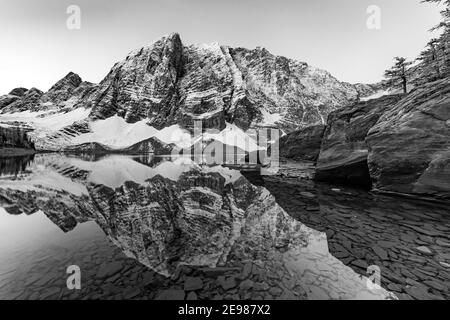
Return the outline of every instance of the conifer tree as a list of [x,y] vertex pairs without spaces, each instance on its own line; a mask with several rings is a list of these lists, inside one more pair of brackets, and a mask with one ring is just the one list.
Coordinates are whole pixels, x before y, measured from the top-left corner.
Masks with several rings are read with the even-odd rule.
[[406,60],[406,58],[400,57],[396,57],[394,66],[389,69],[385,71],[385,77],[387,81],[386,83],[388,87],[395,88],[401,88],[405,94],[407,93],[408,75],[408,67],[413,63]]

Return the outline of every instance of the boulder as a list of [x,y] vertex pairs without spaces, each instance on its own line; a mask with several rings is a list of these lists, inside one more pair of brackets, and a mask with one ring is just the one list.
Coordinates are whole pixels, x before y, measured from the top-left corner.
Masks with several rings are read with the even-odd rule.
[[298,130],[290,133],[281,138],[279,143],[280,157],[291,159],[298,161],[304,160],[311,161],[317,161],[319,155],[323,134],[325,129],[325,125],[317,125]]
[[383,113],[390,109],[401,99],[401,95],[389,95],[380,98],[353,104],[333,112],[329,115],[326,128],[323,137],[315,175],[316,180],[338,182],[367,186],[371,185],[370,177],[367,163],[368,147],[365,141],[368,132],[377,122]]
[[443,79],[426,85],[417,89],[387,111],[369,132],[366,140],[369,147],[368,165],[374,188],[384,191],[450,199],[450,79]]

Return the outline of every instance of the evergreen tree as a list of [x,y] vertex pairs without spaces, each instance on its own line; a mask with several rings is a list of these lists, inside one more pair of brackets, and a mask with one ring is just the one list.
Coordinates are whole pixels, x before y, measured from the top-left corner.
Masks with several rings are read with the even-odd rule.
[[441,4],[445,7],[441,12],[443,20],[431,30],[442,29],[442,35],[437,39],[432,40],[432,48],[429,43],[426,49],[422,54],[421,58],[423,58],[423,74],[425,78],[432,81],[436,78],[432,76],[430,80],[427,76],[433,75],[439,78],[450,76],[450,0],[423,0],[423,2]]
[[419,71],[419,76],[415,82],[419,85],[428,82],[434,81],[441,78],[442,75],[441,70],[441,65],[440,52],[442,49],[439,39],[431,39],[428,44],[426,48],[420,55],[417,60],[422,62]]
[[408,61],[402,57],[396,57],[394,66],[389,69],[385,71],[385,77],[387,81],[386,83],[388,87],[395,88],[401,88],[405,94],[407,91],[407,87],[409,75],[408,74],[408,67],[413,63]]

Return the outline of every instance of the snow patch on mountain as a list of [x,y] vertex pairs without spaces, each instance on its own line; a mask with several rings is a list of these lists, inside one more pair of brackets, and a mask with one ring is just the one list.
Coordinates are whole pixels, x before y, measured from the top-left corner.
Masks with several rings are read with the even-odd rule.
[[92,109],[78,108],[64,113],[52,111],[41,111],[33,112],[28,110],[21,112],[0,114],[0,125],[6,125],[18,122],[23,123],[29,127],[34,129],[38,132],[42,130],[46,133],[50,131],[58,131],[78,121],[85,120],[89,115]]
[[39,191],[44,189],[49,190],[66,191],[78,196],[87,195],[88,192],[85,186],[70,179],[41,164],[35,164],[32,174],[23,175],[20,179],[12,180],[0,179],[0,188],[5,189],[10,189],[25,192],[30,190]]
[[264,109],[261,109],[262,117],[263,115],[263,120],[260,126],[274,126],[278,123],[283,120],[283,116],[279,113],[271,113],[268,111]]
[[394,93],[388,90],[382,90],[377,92],[372,95],[359,99],[364,102],[367,101],[374,99],[377,99],[387,95]]

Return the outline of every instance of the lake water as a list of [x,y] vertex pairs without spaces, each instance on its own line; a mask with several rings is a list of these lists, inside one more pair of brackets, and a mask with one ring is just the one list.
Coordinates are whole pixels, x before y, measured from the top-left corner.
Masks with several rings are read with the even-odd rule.
[[[449,298],[450,268],[450,219],[447,205],[376,195],[364,191],[326,185],[318,185],[309,180],[283,176],[263,177],[218,166],[200,166],[185,158],[156,157],[145,155],[135,157],[119,155],[77,157],[58,154],[39,154],[34,156],[0,159],[0,299],[387,299],[430,299]],[[68,267],[79,268],[81,290],[71,289],[67,285]],[[381,286],[374,285],[379,277]],[[293,171],[303,171],[301,165]]]

